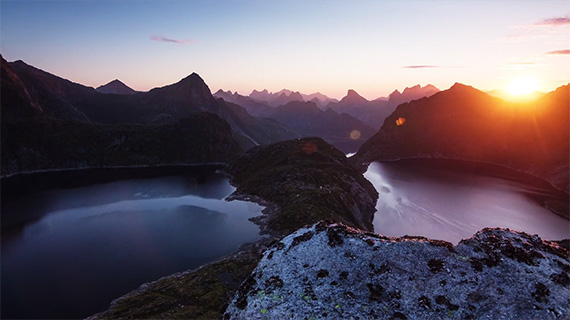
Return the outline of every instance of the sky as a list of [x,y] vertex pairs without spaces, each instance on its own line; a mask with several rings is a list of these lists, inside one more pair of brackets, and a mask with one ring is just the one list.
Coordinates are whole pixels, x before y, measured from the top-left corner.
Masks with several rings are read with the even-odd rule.
[[236,91],[247,96],[253,89],[275,92],[285,88],[304,93],[320,92],[340,100],[350,88],[371,100],[408,86],[432,84],[445,90],[458,81],[485,91],[507,88],[512,82],[525,77],[534,79],[538,90],[546,92],[570,82],[570,1],[426,1],[311,1],[307,0],[265,1],[88,0],[46,1],[2,0],[0,7],[0,52],[7,61],[22,60],[31,65],[75,82],[94,87],[119,79],[136,90],[143,91],[174,83],[196,71],[214,92],[219,89]]

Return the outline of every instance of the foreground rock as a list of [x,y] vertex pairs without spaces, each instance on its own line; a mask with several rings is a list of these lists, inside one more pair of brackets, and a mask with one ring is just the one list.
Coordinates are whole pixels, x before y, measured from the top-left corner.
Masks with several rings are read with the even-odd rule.
[[303,228],[284,238],[267,250],[258,266],[239,289],[224,315],[224,319],[279,319],[283,318],[306,319],[370,318],[377,319],[566,319],[570,316],[570,287],[568,251],[553,242],[544,241],[538,237],[506,229],[484,229],[456,246],[446,242],[417,237],[390,238],[370,233],[364,233],[336,223],[320,222],[310,227]]

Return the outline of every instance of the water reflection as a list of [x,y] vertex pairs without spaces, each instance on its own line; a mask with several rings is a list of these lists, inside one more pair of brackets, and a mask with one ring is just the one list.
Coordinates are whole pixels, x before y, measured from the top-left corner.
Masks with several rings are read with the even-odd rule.
[[[2,273],[2,318],[24,317],[33,318],[73,318],[84,317],[105,309],[111,300],[136,288],[143,283],[181,271],[192,269],[230,253],[243,243],[259,239],[259,228],[247,220],[261,213],[262,207],[248,202],[222,200],[234,190],[223,175],[213,175],[207,180],[195,184],[191,178],[170,177],[139,180],[129,180],[65,190],[53,190],[23,199],[31,213],[39,210],[38,219],[25,225],[20,233],[2,233],[1,255]],[[18,207],[8,202],[2,211]]]
[[485,227],[504,227],[539,235],[546,239],[557,240],[569,237],[569,221],[552,213],[524,194],[544,192],[511,180],[451,170],[444,170],[400,163],[371,163],[365,177],[375,185],[379,194],[374,221],[375,232],[390,236],[417,235],[444,240],[456,243],[463,238],[467,238],[477,231]]

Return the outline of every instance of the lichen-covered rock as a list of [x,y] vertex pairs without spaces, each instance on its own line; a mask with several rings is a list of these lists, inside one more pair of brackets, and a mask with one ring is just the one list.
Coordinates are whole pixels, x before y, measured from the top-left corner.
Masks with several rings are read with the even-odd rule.
[[257,267],[239,289],[225,313],[224,319],[371,319],[568,319],[570,315],[570,291],[568,251],[557,244],[527,234],[500,228],[486,228],[455,246],[447,242],[418,237],[392,238],[356,230],[337,223],[320,222],[310,227],[303,228],[282,239],[267,250]]

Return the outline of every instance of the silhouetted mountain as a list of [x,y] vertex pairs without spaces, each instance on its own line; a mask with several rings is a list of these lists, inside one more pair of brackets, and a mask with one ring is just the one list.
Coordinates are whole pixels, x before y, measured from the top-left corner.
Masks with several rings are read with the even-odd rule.
[[460,84],[456,84],[449,89],[438,93],[430,97],[399,105],[393,114],[387,117],[381,129],[363,145],[354,160],[365,163],[377,160],[390,160],[411,157],[427,157],[464,159],[496,163],[543,177],[562,189],[568,191],[569,153],[569,112],[570,98],[568,84],[531,103],[510,103],[488,95],[472,87]]
[[174,84],[153,89],[148,92],[130,95],[102,94],[93,89],[65,80],[20,62],[15,70],[28,87],[32,86],[38,92],[47,92],[56,99],[73,107],[82,112],[93,122],[111,124],[149,124],[156,120],[160,115],[162,119],[168,115],[177,120],[186,118],[197,112],[205,111],[214,113],[226,120],[234,130],[237,139],[247,148],[259,144],[263,144],[293,138],[298,136],[272,120],[253,117],[237,105],[227,103],[222,100],[217,100],[212,96],[208,87],[200,77],[194,73]]
[[96,90],[101,93],[108,94],[133,94],[137,93],[135,90],[129,87],[119,80],[117,79],[116,79],[104,85],[97,87]]
[[351,89],[352,90],[348,90],[347,95],[338,102],[332,102],[327,105],[327,108],[334,110],[338,113],[344,113],[352,116],[358,119],[374,129],[381,127],[378,123],[385,117],[389,115],[390,111],[387,108],[387,103],[383,101],[369,101],[359,95],[356,91]]
[[84,121],[90,121],[84,113],[77,109],[77,106],[73,103],[76,99],[86,97],[92,97],[97,93],[94,89],[74,83],[30,66],[20,60],[10,63],[13,70],[25,85],[32,99],[36,101],[41,101],[41,108],[46,114],[56,118],[62,119]]
[[[39,115],[43,115],[42,107],[39,104],[30,94],[27,89],[18,76],[14,71],[9,63],[0,55],[2,73],[1,74],[1,84],[0,84],[2,104],[1,109],[1,121],[14,121],[20,118],[34,117]],[[2,139],[4,139],[4,135],[2,135]]]
[[302,102],[304,101],[302,97],[298,92],[296,93],[291,93],[287,95],[284,91],[283,93],[281,93],[277,99],[270,101],[270,105],[273,107],[281,106],[293,101],[298,101]]
[[322,108],[331,102],[337,102],[337,100],[330,98],[323,94],[317,92],[309,95],[300,93],[301,92],[295,92],[287,89],[283,89],[279,91],[274,93],[269,92],[265,89],[261,91],[254,90],[250,93],[249,97],[272,107],[275,107],[286,104],[292,101],[308,101],[312,100],[316,98],[318,101],[312,101],[317,103],[317,107],[318,106]]
[[375,129],[379,129],[386,117],[392,113],[399,104],[432,95],[440,90],[430,84],[423,87],[417,85],[413,87],[404,89],[403,94],[396,90],[387,98],[379,98],[372,101],[369,101],[361,96],[354,90],[348,90],[347,95],[337,103],[329,103],[326,108],[330,108],[340,113],[347,113],[362,121]]
[[338,103],[341,105],[355,105],[366,104],[370,102],[358,94],[355,90],[349,89],[346,96]]
[[338,100],[329,97],[319,92],[315,92],[317,93],[307,94],[301,94],[305,102],[306,101],[311,101],[316,103],[319,108],[325,108],[328,103],[333,102],[338,102]]
[[237,104],[243,107],[250,114],[254,116],[261,117],[267,116],[271,112],[272,108],[268,105],[264,103],[249,97],[241,95],[236,92],[233,93],[230,91],[225,92],[221,89],[212,95],[217,98],[221,98],[225,101]]
[[[9,63],[2,59],[1,72],[2,115],[1,124],[1,174],[5,175],[40,170],[67,169],[93,167],[180,164],[212,162],[226,162],[239,156],[243,151],[227,122],[216,115],[205,112],[195,113],[184,119],[157,125],[98,125],[83,121],[57,119],[43,112],[42,106],[53,102],[54,95],[59,98],[55,100],[68,102],[56,94],[58,89],[62,95],[79,96],[78,92],[85,90],[89,97],[94,90],[71,83],[66,80],[28,68],[23,74],[28,77],[39,99],[35,100],[34,96],[14,71]],[[26,67],[21,63],[16,63],[21,67]],[[40,77],[29,76],[35,73]]]
[[320,137],[326,140],[344,152],[355,152],[361,144],[373,134],[374,130],[357,119],[345,114],[340,115],[333,110],[324,111],[318,108],[316,104],[312,102],[306,102],[294,101],[278,107],[268,116],[287,126],[304,137]]
[[390,105],[394,107],[394,108],[403,103],[418,99],[425,97],[428,97],[440,91],[433,85],[429,84],[423,87],[419,86],[421,85],[416,85],[412,87],[406,87],[402,93],[396,90],[390,94],[388,100]]
[[263,91],[258,91],[254,89],[250,94],[249,97],[256,100],[269,104],[269,100],[273,100],[273,94],[270,94],[267,89],[261,90]]

